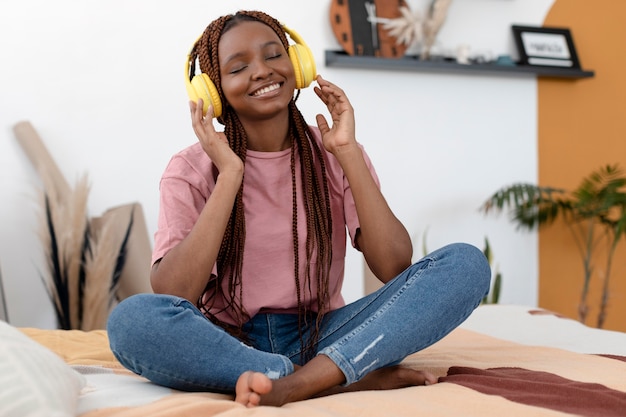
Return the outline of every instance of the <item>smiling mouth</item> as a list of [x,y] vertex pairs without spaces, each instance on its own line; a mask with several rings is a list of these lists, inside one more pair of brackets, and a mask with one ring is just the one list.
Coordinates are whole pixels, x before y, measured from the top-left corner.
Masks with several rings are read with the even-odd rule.
[[262,96],[260,95],[266,94],[278,89],[282,86],[278,83],[274,83],[276,84],[273,84],[255,91],[251,95],[255,97]]

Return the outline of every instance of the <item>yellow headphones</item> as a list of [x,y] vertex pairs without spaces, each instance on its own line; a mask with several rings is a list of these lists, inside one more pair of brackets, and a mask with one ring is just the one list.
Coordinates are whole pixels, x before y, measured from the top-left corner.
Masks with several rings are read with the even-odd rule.
[[[217,90],[214,84],[207,74],[203,73],[196,75],[190,72],[190,68],[194,68],[195,73],[195,61],[191,56],[191,49],[186,59],[185,72],[185,77],[187,93],[190,99],[195,102],[202,98],[204,105],[203,112],[205,115],[208,110],[209,104],[213,105],[214,117],[219,117],[222,113],[222,104]],[[315,78],[317,74],[313,55],[311,51],[300,36],[294,31],[283,25],[283,29],[295,43],[289,46],[288,51],[288,55],[293,65],[296,81],[296,89],[307,88]]]

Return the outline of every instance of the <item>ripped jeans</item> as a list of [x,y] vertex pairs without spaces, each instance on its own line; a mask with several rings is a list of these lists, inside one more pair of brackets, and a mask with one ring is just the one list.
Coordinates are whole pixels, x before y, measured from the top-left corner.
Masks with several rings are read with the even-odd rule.
[[[294,373],[294,364],[300,364],[301,351],[297,314],[257,314],[245,326],[251,341],[246,345],[209,321],[193,304],[181,298],[167,295],[141,294],[127,298],[116,307],[110,316],[107,328],[112,352],[125,367],[155,383],[180,390],[193,391],[233,392],[238,376],[249,370],[261,372],[274,379]],[[464,321],[488,292],[491,274],[488,263],[481,251],[473,246],[459,243],[446,246],[421,259],[374,293],[325,315],[321,327],[317,354],[328,356],[344,373],[347,386],[374,370],[399,363],[408,355],[426,348],[444,337]]]

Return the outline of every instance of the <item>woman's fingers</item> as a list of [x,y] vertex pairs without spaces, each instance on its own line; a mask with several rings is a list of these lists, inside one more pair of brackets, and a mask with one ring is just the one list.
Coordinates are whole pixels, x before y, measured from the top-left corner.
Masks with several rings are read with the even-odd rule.
[[327,107],[332,116],[334,116],[333,119],[347,110],[351,110],[351,105],[345,93],[342,89],[318,76],[318,86],[313,90]]
[[[198,102],[189,101],[189,102],[192,121],[192,125],[197,135],[202,139],[201,135],[204,133],[208,133],[215,132],[213,128],[212,120],[213,116],[213,106],[209,105],[206,115],[204,115],[203,108],[203,100],[198,98]],[[207,126],[210,126],[210,129],[207,129]]]
[[327,121],[323,115],[317,113],[316,118],[316,122],[319,129],[323,137],[330,129]]

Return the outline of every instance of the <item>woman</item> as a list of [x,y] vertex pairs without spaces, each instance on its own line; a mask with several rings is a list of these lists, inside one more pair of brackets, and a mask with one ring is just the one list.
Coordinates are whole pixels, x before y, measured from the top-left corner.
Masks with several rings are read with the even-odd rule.
[[[247,406],[274,405],[350,390],[385,389],[437,383],[433,375],[397,365],[407,356],[436,342],[465,320],[488,290],[490,273],[487,261],[477,248],[464,244],[447,245],[411,266],[412,248],[408,233],[391,211],[379,189],[378,179],[368,157],[356,140],[353,108],[343,90],[317,75],[314,91],[330,112],[332,124],[323,115],[316,115],[317,127],[308,126],[295,104],[294,91],[302,86],[295,73],[284,28],[276,20],[261,12],[244,11],[212,21],[189,54],[214,85],[219,101],[206,107],[202,100],[190,102],[192,125],[199,142],[173,156],[161,180],[161,207],[155,241],[151,282],[155,294],[138,295],[122,301],[111,315],[108,326],[111,348],[122,364],[156,383],[179,389],[235,392],[235,400]],[[373,273],[385,284],[380,290],[346,306],[341,296],[347,229],[354,247],[362,252]],[[217,106],[224,108],[217,120],[224,125],[224,132],[216,131],[211,119]]]

